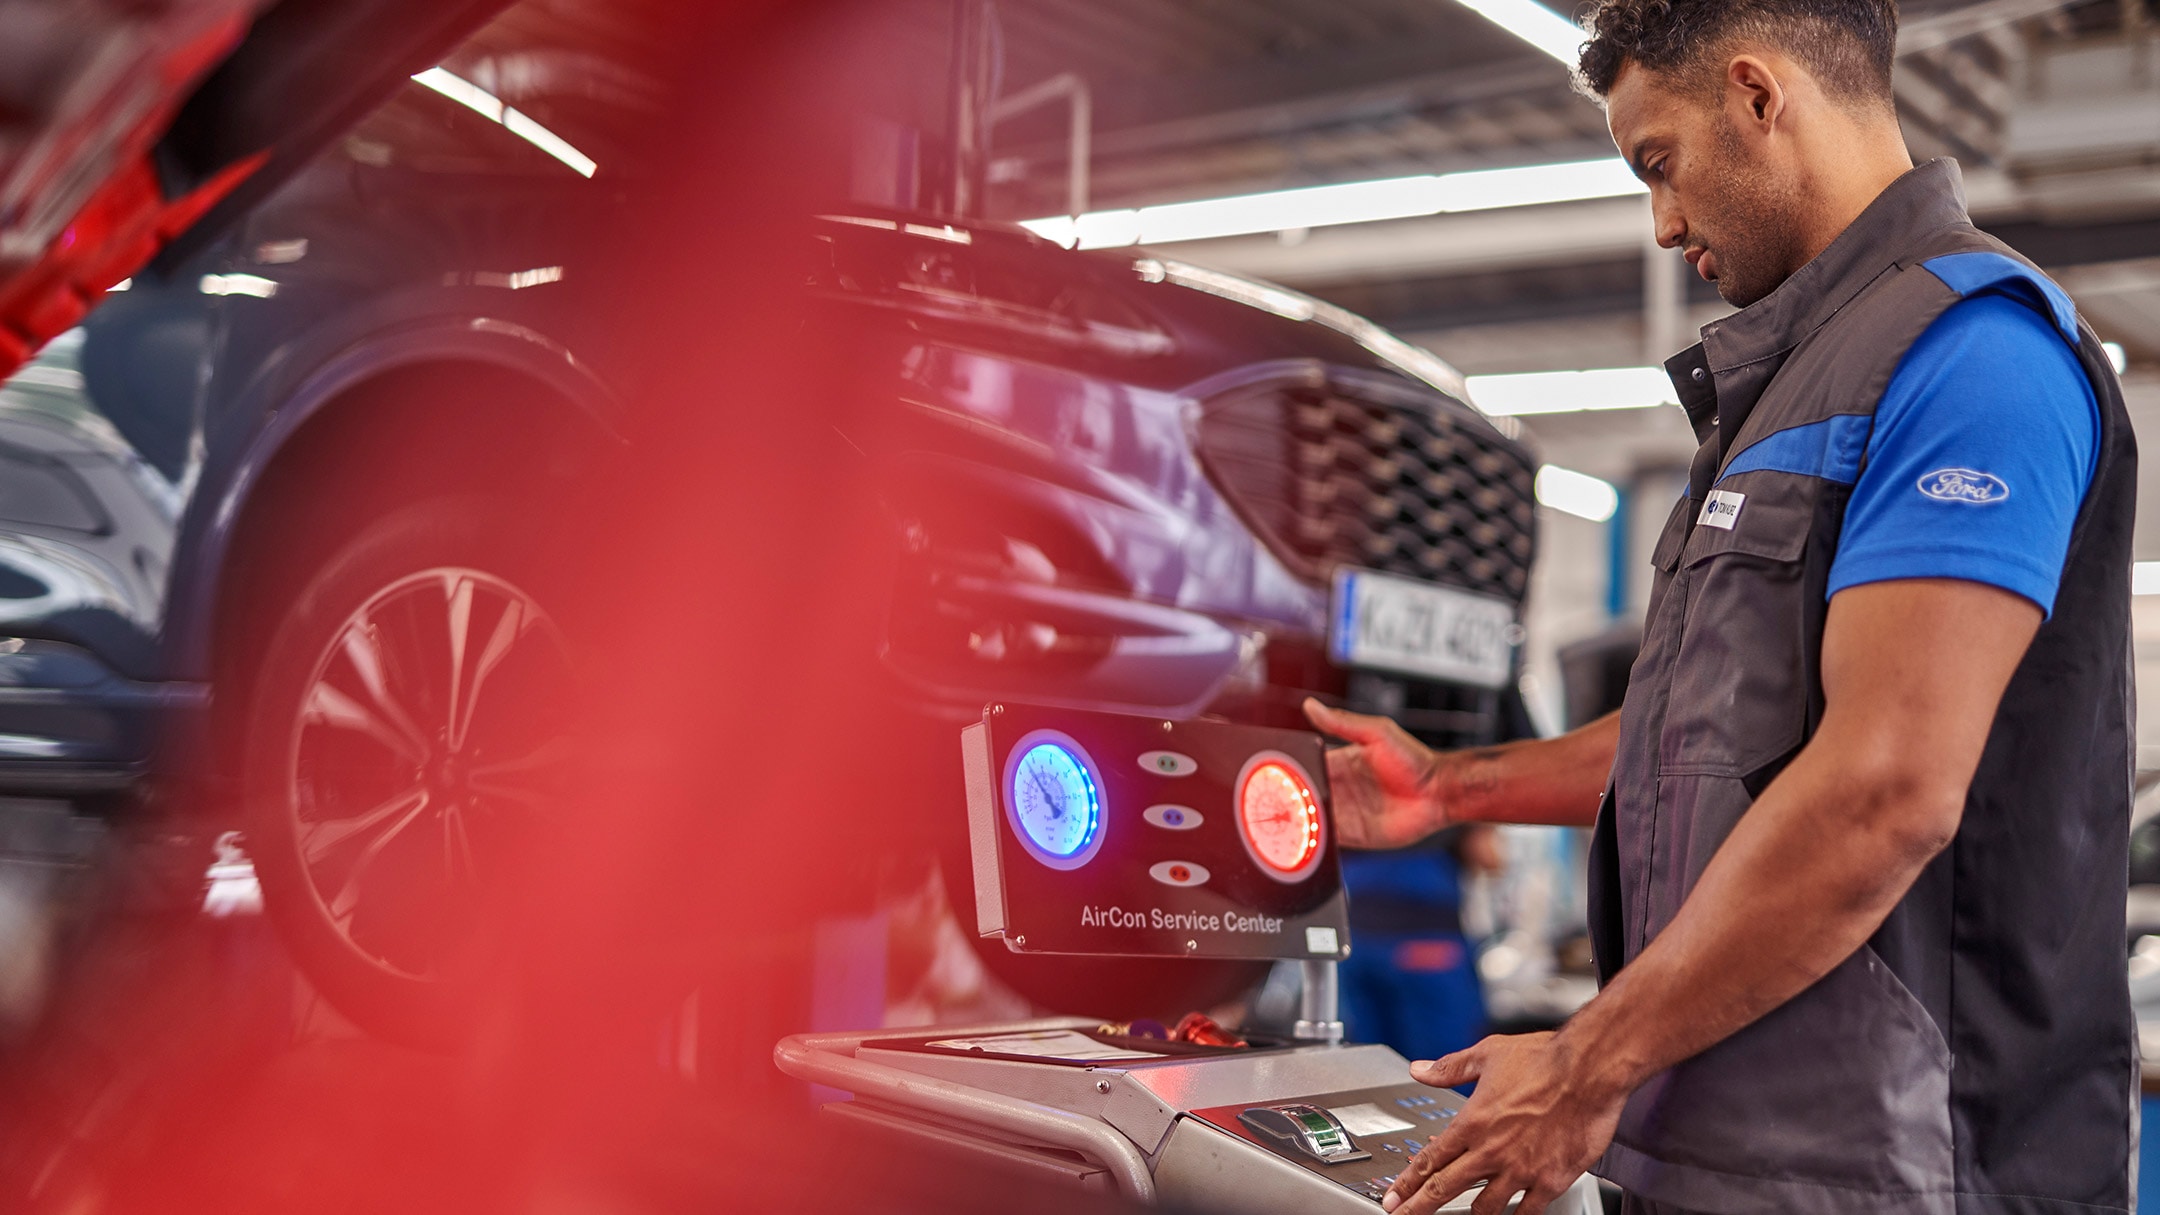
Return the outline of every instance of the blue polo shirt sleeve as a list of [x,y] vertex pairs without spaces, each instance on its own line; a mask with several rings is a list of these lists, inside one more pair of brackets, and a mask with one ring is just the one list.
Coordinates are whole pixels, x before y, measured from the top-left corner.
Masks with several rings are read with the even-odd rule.
[[1864,584],[1897,579],[1952,578],[1989,584],[2022,595],[2051,615],[2073,526],[2096,469],[2099,439],[2098,403],[2076,354],[2059,331],[2034,306],[1992,291],[1953,304],[1908,350],[1879,404],[1829,577],[1828,594]]

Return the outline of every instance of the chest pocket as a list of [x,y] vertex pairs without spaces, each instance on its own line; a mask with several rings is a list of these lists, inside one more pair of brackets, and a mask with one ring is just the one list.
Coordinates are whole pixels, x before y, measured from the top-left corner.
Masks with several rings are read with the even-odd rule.
[[1651,562],[1654,572],[1650,599],[1652,615],[1670,587],[1673,576],[1677,570],[1688,538],[1688,523],[1697,507],[1692,498],[1683,496],[1676,504],[1661,531],[1651,555]]
[[1742,498],[1728,528],[1698,521],[1679,550],[1671,593],[1679,597],[1682,616],[1659,759],[1660,773],[1746,777],[1792,752],[1802,742],[1812,690],[1820,625],[1820,579],[1809,576],[1805,561],[1820,480],[1767,469],[1726,478],[1717,489]]

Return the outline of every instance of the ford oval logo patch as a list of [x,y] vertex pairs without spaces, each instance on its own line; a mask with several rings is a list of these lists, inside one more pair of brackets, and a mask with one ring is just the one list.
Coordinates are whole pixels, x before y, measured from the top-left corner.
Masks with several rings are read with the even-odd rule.
[[1928,473],[1919,480],[1917,487],[1923,495],[1939,501],[1979,505],[1991,504],[2007,500],[2011,489],[2003,480],[1990,474],[1968,469],[1950,468]]

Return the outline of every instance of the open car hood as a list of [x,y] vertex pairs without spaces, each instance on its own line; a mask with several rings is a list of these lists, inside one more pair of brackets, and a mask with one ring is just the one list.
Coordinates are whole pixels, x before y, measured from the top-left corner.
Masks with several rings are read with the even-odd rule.
[[75,324],[112,285],[134,273],[174,241],[202,235],[264,193],[393,90],[508,3],[504,0],[0,0],[0,375],[13,371],[47,340]]

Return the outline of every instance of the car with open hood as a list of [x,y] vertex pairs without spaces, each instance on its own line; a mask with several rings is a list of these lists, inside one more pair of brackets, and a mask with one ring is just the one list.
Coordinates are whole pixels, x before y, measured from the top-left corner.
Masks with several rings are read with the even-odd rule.
[[[186,786],[188,813],[243,828],[272,912],[312,980],[355,1020],[396,1037],[435,1041],[456,1030],[456,974],[487,935],[473,892],[529,828],[572,739],[580,671],[608,617],[592,603],[615,469],[673,442],[668,410],[649,404],[673,357],[641,336],[695,308],[725,318],[785,307],[814,350],[816,392],[847,401],[830,426],[746,429],[708,472],[799,460],[863,513],[844,573],[802,615],[857,608],[830,648],[860,660],[866,701],[908,723],[896,784],[937,806],[956,794],[950,732],[997,699],[1294,725],[1307,694],[1391,712],[1433,738],[1490,741],[1514,728],[1520,614],[1535,546],[1534,461],[1437,358],[1322,300],[1136,251],[1078,252],[966,212],[947,110],[847,89],[812,206],[765,222],[785,284],[675,256],[700,78],[666,7],[576,0],[473,4],[241,2],[159,8],[180,30],[116,5],[105,45],[135,48],[125,79],[165,88],[107,98],[135,120],[75,123],[38,178],[17,158],[0,246],[26,251],[0,294],[17,369],[0,397],[0,791],[129,806],[165,782]],[[666,538],[683,563],[750,546],[795,506],[672,522]],[[701,407],[761,419],[789,411],[743,377],[714,377]],[[1100,976],[990,959],[1045,1004]],[[838,77],[878,42],[858,29],[822,59]],[[704,670],[680,675],[714,697],[756,695]],[[666,567],[639,570],[629,593],[669,595]],[[723,225],[769,201],[731,197],[707,209]],[[671,638],[638,638],[638,660],[667,664]]]

